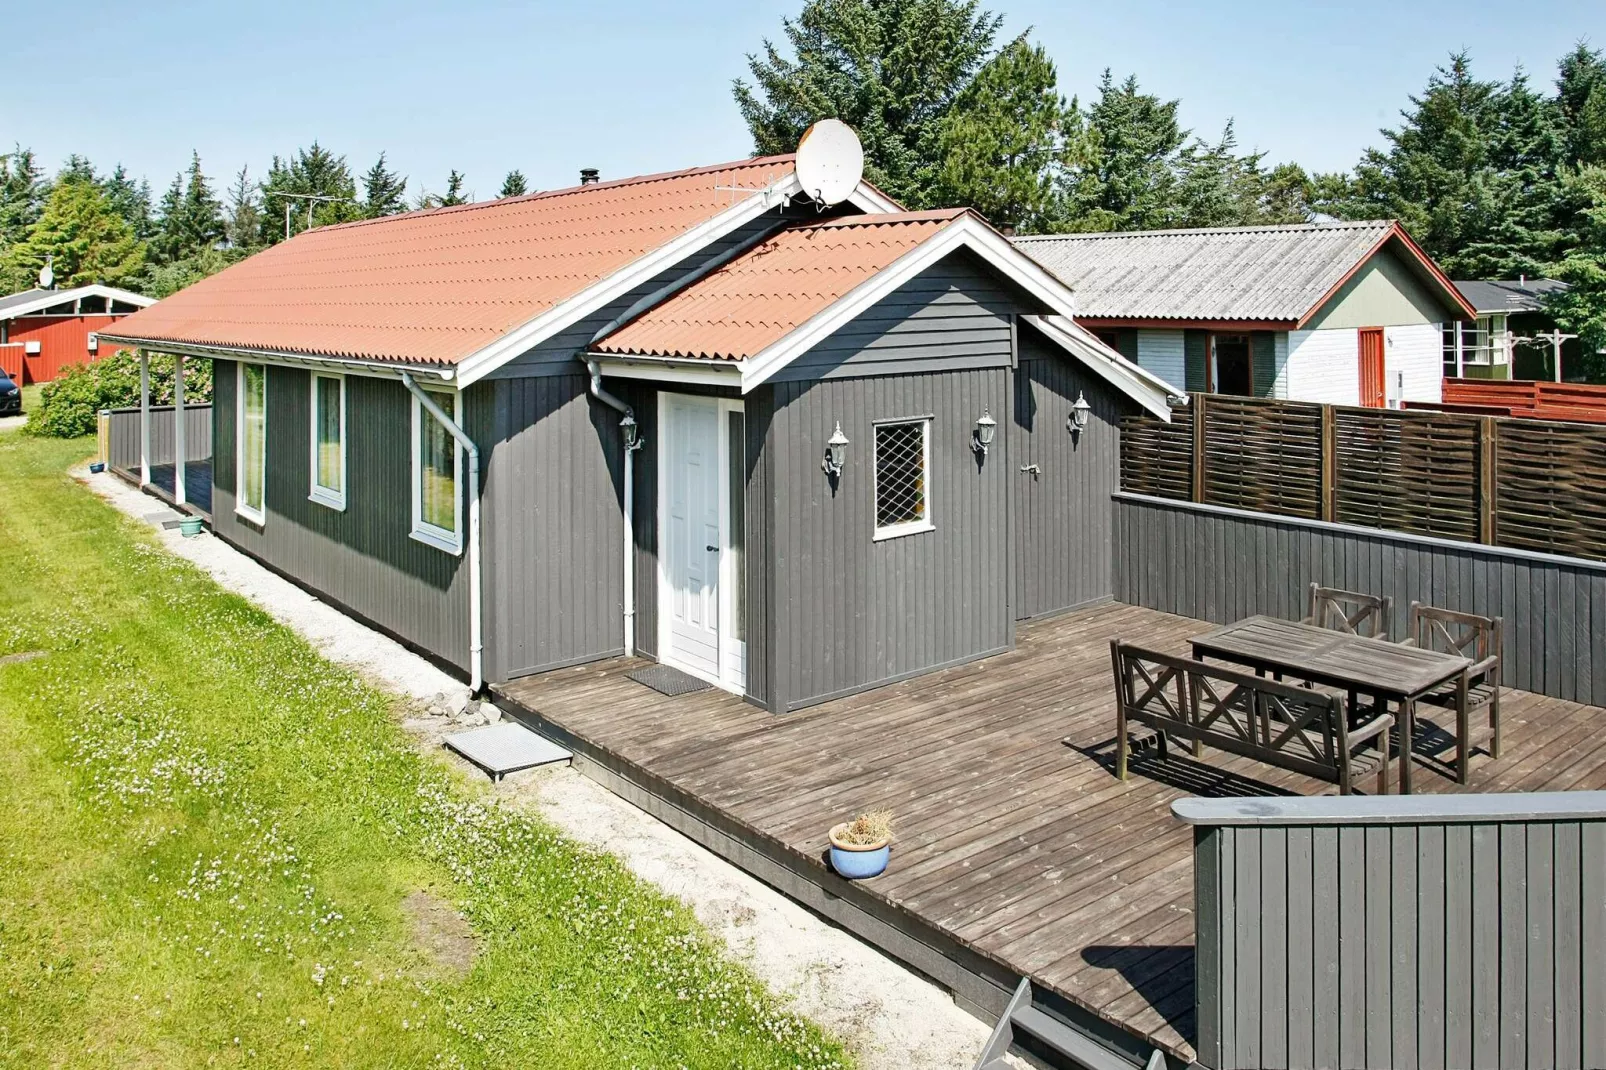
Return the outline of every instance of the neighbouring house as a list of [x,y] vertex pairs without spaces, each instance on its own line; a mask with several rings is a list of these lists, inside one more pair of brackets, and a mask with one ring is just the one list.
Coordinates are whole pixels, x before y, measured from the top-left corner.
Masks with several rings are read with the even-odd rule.
[[1444,325],[1476,318],[1472,306],[1397,222],[1371,221],[1228,228],[1017,237],[1016,243],[1076,291],[1076,319],[1123,354],[1180,391],[1204,392],[1376,407],[1441,400]]
[[1071,321],[1071,290],[969,210],[907,213],[865,183],[835,207],[811,201],[784,155],[311,230],[194,285],[101,333],[123,345],[214,360],[211,502],[214,533],[324,597],[463,672],[476,686],[626,653],[644,654],[780,713],[1011,648],[1017,621],[1111,598],[1120,415],[1143,408],[1168,419],[1167,387]]
[[0,367],[21,384],[50,382],[68,366],[96,361],[100,354],[97,333],[142,308],[155,304],[152,298],[108,286],[93,284],[65,290],[33,289],[0,298]]
[[1561,381],[1567,368],[1576,368],[1579,343],[1575,337],[1559,341],[1560,363],[1558,367],[1556,341],[1541,336],[1557,332],[1557,323],[1543,308],[1544,297],[1568,289],[1568,284],[1558,280],[1525,277],[1517,280],[1455,281],[1456,288],[1476,313],[1476,324],[1447,327],[1445,338],[1444,375],[1448,378],[1508,379]]

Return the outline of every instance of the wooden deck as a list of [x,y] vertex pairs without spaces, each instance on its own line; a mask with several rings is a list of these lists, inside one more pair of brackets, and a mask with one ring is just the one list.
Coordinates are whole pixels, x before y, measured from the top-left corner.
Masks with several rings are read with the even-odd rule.
[[[621,659],[526,678],[497,689],[506,706],[572,742],[594,768],[720,830],[723,853],[780,886],[767,857],[881,919],[899,934],[871,938],[897,957],[922,965],[904,944],[934,934],[962,962],[980,963],[999,985],[1025,974],[1100,1025],[1159,1046],[1185,1061],[1193,1059],[1193,898],[1191,832],[1169,815],[1170,802],[1186,795],[1321,793],[1329,786],[1226,754],[1138,758],[1126,784],[1112,776],[1114,719],[1108,640],[1113,636],[1185,654],[1187,637],[1209,630],[1204,622],[1111,603],[1021,627],[1015,651],[783,716],[772,715],[720,691],[666,698],[624,677],[640,661]],[[1443,715],[1427,710],[1416,774],[1417,792],[1606,788],[1606,710],[1513,690],[1504,699],[1504,754],[1498,762],[1477,752],[1466,789],[1453,782],[1446,764],[1430,756]],[[827,827],[859,810],[884,806],[895,810],[898,837],[887,875],[852,887],[827,873]]]

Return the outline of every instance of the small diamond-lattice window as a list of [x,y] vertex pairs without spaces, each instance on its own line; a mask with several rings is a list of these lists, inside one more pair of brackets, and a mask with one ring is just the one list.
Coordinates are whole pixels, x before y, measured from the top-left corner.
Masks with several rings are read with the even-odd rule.
[[929,526],[929,506],[927,481],[929,420],[876,424],[875,431],[876,506],[876,535],[896,534]]

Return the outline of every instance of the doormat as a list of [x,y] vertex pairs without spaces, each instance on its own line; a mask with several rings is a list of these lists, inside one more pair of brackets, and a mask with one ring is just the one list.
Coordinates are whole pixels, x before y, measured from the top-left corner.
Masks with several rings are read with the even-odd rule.
[[626,674],[628,678],[667,696],[677,696],[710,689],[713,685],[672,667],[661,665],[655,665],[632,671]]

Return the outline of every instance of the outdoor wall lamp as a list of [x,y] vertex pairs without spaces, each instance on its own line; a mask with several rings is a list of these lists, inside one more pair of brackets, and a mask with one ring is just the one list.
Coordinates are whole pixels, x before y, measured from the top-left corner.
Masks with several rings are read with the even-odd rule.
[[1071,434],[1079,436],[1087,427],[1093,407],[1085,400],[1085,394],[1079,391],[1078,398],[1071,408],[1067,423],[1067,428]]
[[643,444],[638,423],[634,418],[632,413],[627,411],[619,423],[624,449],[632,452],[641,448]]
[[990,415],[990,410],[985,409],[982,415],[976,422],[976,429],[973,437],[972,450],[981,455],[986,455],[989,447],[994,440],[997,423]]
[[834,431],[827,443],[826,455],[822,461],[822,470],[833,478],[839,477],[843,469],[845,454],[849,441],[843,433],[838,420]]

